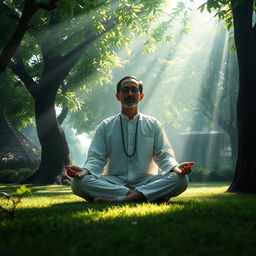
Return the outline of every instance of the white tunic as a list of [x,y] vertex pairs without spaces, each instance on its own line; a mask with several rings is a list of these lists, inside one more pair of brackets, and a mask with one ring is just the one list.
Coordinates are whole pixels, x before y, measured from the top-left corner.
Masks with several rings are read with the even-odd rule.
[[[131,120],[126,116],[121,113],[106,119],[99,124],[89,149],[87,160],[83,168],[88,169],[92,175],[105,178],[106,179],[113,182],[125,185],[131,185],[137,183],[150,176],[159,174],[164,175],[171,170],[175,166],[179,164],[175,159],[174,153],[162,126],[158,120],[153,117],[139,113]],[[122,119],[124,140],[124,145],[128,154],[133,154],[136,134],[136,123],[138,118],[137,142],[135,156],[129,157],[124,153],[120,120],[120,115]]]

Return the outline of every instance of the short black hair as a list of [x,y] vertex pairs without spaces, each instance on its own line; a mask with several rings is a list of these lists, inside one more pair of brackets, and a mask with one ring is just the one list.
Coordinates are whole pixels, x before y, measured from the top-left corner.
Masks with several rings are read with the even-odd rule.
[[126,76],[120,80],[117,84],[116,90],[118,94],[120,91],[121,84],[124,80],[129,79],[133,79],[137,81],[139,86],[140,93],[144,92],[143,91],[143,81],[134,76]]

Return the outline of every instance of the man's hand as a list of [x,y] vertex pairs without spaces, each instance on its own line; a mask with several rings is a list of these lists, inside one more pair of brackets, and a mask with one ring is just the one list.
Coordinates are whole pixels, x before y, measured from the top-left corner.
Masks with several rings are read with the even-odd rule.
[[194,162],[184,162],[179,165],[172,168],[172,172],[173,171],[180,175],[185,175],[191,172],[191,166],[192,166],[196,163]]
[[82,178],[84,176],[89,174],[89,171],[87,169],[83,169],[77,166],[73,166],[69,165],[71,166],[65,166],[65,168],[67,172],[68,175],[73,178]]

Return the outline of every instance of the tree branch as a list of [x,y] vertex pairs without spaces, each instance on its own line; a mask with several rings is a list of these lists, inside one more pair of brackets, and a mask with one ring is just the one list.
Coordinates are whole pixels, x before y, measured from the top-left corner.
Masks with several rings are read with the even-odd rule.
[[61,112],[57,118],[57,120],[60,126],[62,124],[66,117],[69,109],[67,107],[63,107]]
[[[54,85],[50,82],[54,81],[55,87],[55,91],[56,90],[75,64],[80,58],[87,47],[88,47],[95,41],[114,27],[117,25],[114,22],[109,24],[103,32],[99,34],[93,33],[95,32],[90,33],[88,37],[81,43],[74,48],[62,57],[58,57],[54,60],[51,59],[51,63],[47,62],[49,61],[44,62],[43,80],[42,82],[46,87],[50,86],[51,89],[54,89]],[[50,73],[48,70],[50,69],[46,66],[49,65],[55,68],[54,73],[52,69]]]
[[51,0],[48,4],[38,3],[34,3],[34,0],[25,0],[25,1],[21,17],[17,26],[11,38],[6,45],[0,55],[0,73],[3,73],[11,59],[14,55],[20,43],[23,38],[26,31],[29,23],[32,17],[36,12],[36,11],[40,9],[51,10],[56,7],[56,2],[59,0]]
[[14,55],[26,31],[29,22],[35,11],[33,7],[33,1],[26,0],[24,6],[20,20],[11,38],[7,44],[4,48],[0,56],[0,73],[4,71],[9,62]]
[[198,112],[202,112],[206,117],[207,118],[210,120],[212,120],[211,117],[207,111],[203,108],[199,108],[195,110]]
[[114,21],[112,22],[111,22],[104,24],[105,26],[105,30],[99,34],[93,33],[95,32],[90,33],[88,37],[79,45],[76,47],[71,51],[62,57],[62,61],[68,61],[66,60],[74,59],[74,61],[75,61],[79,60],[75,58],[80,58],[81,54],[84,49],[103,35],[105,34],[115,27],[118,24]]
[[19,15],[12,10],[9,6],[2,2],[0,2],[0,7],[1,5],[4,11],[6,13],[4,14],[15,20],[18,20],[19,22],[20,18]]
[[[60,126],[62,124],[65,119],[67,115],[69,110],[68,107],[63,107],[61,112],[57,118],[57,120]],[[62,90],[61,94],[65,93],[67,90],[66,84],[63,82],[62,83],[62,87],[61,85]]]
[[15,57],[16,63],[13,61],[10,62],[8,66],[20,79],[24,84],[29,93],[34,97],[35,97],[37,86],[38,88],[38,85],[31,77],[27,72],[25,69],[24,64],[21,59],[20,57]]
[[202,107],[203,108],[198,108],[197,111],[201,111],[210,121],[214,122],[221,127],[222,127],[223,130],[227,131],[228,127],[228,125],[222,117],[221,110],[219,109],[214,105],[210,107],[208,101],[205,101],[199,98],[198,100],[200,103]]
[[42,9],[49,11],[54,9],[56,8],[56,4],[58,0],[50,0],[50,2],[48,4],[44,3],[41,2],[37,3],[34,4],[34,8],[37,10]]
[[[60,24],[60,18],[57,12],[51,12],[50,15],[48,26],[48,31],[45,37],[39,42],[38,42],[40,46],[42,55],[44,62],[45,63],[49,62],[48,58],[51,58],[52,55],[55,55],[54,52],[58,51],[59,47],[59,45],[57,45],[55,41],[57,41],[56,36],[56,31],[54,31],[54,27],[56,27],[56,25]],[[43,74],[48,72],[47,67],[48,65],[44,65]],[[52,69],[52,67],[49,68]]]

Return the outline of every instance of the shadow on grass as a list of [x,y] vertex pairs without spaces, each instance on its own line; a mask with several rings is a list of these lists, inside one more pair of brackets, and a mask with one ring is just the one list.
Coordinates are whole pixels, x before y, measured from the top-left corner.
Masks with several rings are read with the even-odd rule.
[[[250,213],[253,213],[256,218],[256,204],[254,203],[256,199],[256,195],[248,194],[222,193],[223,194],[205,196],[201,195],[189,199],[187,198],[183,199],[175,198],[166,203],[93,203],[85,201],[73,202],[66,202],[58,203],[42,208],[24,208],[19,210],[19,215],[24,215],[24,217],[32,212],[32,215],[45,216],[49,215],[52,216],[60,214],[64,219],[68,218],[81,220],[84,216],[92,221],[108,221],[108,219],[116,220],[134,218],[134,217],[141,218],[145,218],[155,216],[162,216],[166,215],[184,218],[191,218],[192,215],[201,217],[202,216],[206,217],[215,216],[217,217],[222,216],[235,216],[240,214],[243,215],[245,209],[250,209]],[[47,193],[43,195],[56,196],[56,194]]]
[[[71,195],[73,194],[70,186],[68,185],[52,185],[42,186],[26,185],[26,187],[30,188],[32,193],[31,196],[32,197],[43,197],[60,196]],[[0,185],[0,192],[13,193],[15,193],[17,188],[21,187],[19,186],[21,185]]]
[[228,186],[229,186],[231,182],[231,181],[229,182],[191,182],[189,185],[190,188],[197,188],[208,187],[206,188],[213,187]]
[[[37,256],[46,255],[123,255],[196,255],[255,255],[256,221],[256,215],[255,196],[240,194],[223,193],[218,195],[193,197],[177,197],[166,203],[159,204],[145,203],[103,203],[97,204],[84,201],[56,203],[48,207],[20,208],[15,219],[0,221],[1,229],[0,237],[3,242],[0,248],[4,255],[34,255],[36,246]],[[56,198],[55,190],[53,190],[52,197]],[[26,248],[26,253],[22,254],[22,248]],[[22,243],[19,242],[22,236]]]

